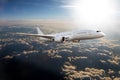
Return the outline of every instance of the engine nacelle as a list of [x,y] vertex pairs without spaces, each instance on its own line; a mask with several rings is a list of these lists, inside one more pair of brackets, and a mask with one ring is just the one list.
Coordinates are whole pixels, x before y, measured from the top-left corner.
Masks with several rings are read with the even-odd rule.
[[52,40],[56,42],[61,42],[68,41],[70,39],[67,37],[56,37]]

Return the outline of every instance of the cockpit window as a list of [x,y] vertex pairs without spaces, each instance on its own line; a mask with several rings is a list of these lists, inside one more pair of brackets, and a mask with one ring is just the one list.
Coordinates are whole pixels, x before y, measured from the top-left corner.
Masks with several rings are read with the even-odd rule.
[[95,31],[98,32],[102,32],[100,31]]

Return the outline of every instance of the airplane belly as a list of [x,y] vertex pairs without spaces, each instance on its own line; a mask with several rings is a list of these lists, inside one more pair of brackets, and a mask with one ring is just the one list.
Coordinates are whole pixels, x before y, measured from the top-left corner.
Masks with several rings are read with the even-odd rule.
[[45,41],[49,41],[49,39],[45,38],[43,38],[39,37],[40,40]]

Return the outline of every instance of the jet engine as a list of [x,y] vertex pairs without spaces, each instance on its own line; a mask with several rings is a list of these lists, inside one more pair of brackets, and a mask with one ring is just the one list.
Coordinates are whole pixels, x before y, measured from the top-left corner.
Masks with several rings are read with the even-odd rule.
[[59,42],[69,41],[68,40],[70,39],[67,37],[54,37],[56,38],[52,39],[52,41]]

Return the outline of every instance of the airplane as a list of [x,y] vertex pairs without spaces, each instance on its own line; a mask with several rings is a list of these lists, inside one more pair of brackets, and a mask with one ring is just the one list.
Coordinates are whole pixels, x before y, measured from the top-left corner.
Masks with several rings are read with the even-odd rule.
[[49,41],[47,40],[51,41],[56,42],[64,42],[69,41],[76,42],[80,42],[80,40],[85,40],[92,39],[101,38],[105,36],[105,33],[101,32],[103,31],[97,30],[77,30],[73,31],[63,32],[52,34],[46,34],[48,35],[43,34],[43,33],[38,26],[37,28],[36,26],[38,34],[34,34],[24,33],[15,33],[20,35],[29,36],[40,37],[40,39],[45,41],[45,40]]

